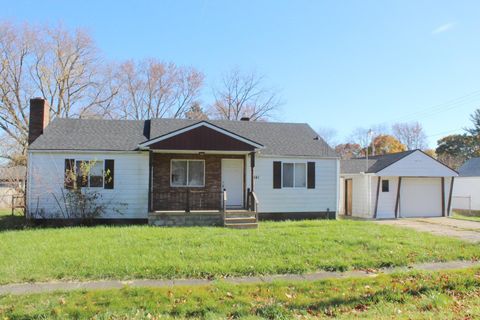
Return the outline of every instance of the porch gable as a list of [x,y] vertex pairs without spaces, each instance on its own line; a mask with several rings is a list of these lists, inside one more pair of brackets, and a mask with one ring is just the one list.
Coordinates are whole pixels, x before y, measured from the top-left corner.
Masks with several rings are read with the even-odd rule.
[[150,140],[140,144],[140,148],[148,148],[151,150],[175,150],[218,151],[241,151],[250,152],[263,147],[263,145],[211,124],[207,122],[201,122],[178,130]]

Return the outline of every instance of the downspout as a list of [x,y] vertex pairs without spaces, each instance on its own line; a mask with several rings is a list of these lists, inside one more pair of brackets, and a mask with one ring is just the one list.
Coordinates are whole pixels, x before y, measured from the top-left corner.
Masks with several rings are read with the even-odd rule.
[[[335,216],[335,220],[339,219],[338,218],[339,211],[340,207],[340,190],[341,186],[340,181],[340,160],[338,157],[336,160],[336,180],[337,184],[336,193],[336,203]],[[344,207],[344,215],[346,210]]]
[[149,152],[149,177],[148,200],[148,210],[149,212],[153,212],[153,153],[150,149]]

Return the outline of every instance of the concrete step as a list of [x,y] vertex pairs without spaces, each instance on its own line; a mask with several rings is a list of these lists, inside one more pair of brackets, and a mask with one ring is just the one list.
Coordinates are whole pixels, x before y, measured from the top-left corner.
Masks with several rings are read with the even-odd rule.
[[250,211],[226,211],[225,214],[227,216],[255,216],[255,213]]
[[225,227],[235,229],[254,229],[258,228],[258,223],[225,223]]
[[226,217],[225,219],[225,223],[230,224],[254,223],[258,223],[257,222],[255,217]]

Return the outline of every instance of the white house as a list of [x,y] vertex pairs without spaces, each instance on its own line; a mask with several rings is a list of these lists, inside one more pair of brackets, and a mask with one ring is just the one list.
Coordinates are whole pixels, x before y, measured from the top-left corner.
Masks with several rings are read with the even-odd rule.
[[340,196],[339,213],[348,216],[367,218],[375,218],[424,217],[445,216],[449,214],[451,206],[452,186],[458,173],[418,149],[404,152],[375,156],[368,159],[362,158],[341,161]]
[[[225,224],[256,222],[258,217],[267,219],[336,218],[338,198],[339,161],[334,151],[306,124],[241,121],[205,121],[178,119],[118,120],[56,119],[49,124],[49,107],[44,99],[31,99],[27,192],[28,215],[32,218],[41,219],[65,218],[65,195],[74,190],[92,190],[98,192],[108,204],[121,204],[122,210],[108,210],[103,219],[132,219],[161,225],[196,224]],[[80,179],[78,173],[84,164],[90,164],[86,179]]]
[[472,158],[466,162],[463,166],[458,169],[459,177],[455,181],[453,193],[452,205],[453,209],[468,210],[480,210],[480,158]]

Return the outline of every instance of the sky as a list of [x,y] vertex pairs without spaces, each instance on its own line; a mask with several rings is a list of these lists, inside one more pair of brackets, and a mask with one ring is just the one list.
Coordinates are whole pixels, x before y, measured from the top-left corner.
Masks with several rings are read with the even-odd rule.
[[445,135],[462,132],[465,127],[470,125],[469,116],[480,104],[480,1],[401,0],[355,1],[281,1],[212,1],[208,0],[190,1],[22,1],[0,0],[0,20],[46,24],[61,23],[70,28],[83,28],[88,30],[107,59],[118,61],[153,57],[196,68],[205,74],[207,87],[202,97],[204,104],[212,100],[210,87],[218,83],[225,72],[234,68],[265,75],[265,85],[279,91],[284,103],[275,116],[276,121],[309,123],[314,129],[326,128],[337,131],[336,142],[343,142],[356,127],[371,128],[380,124],[387,128],[396,122],[418,121],[425,127],[430,147],[435,147],[437,139]]

